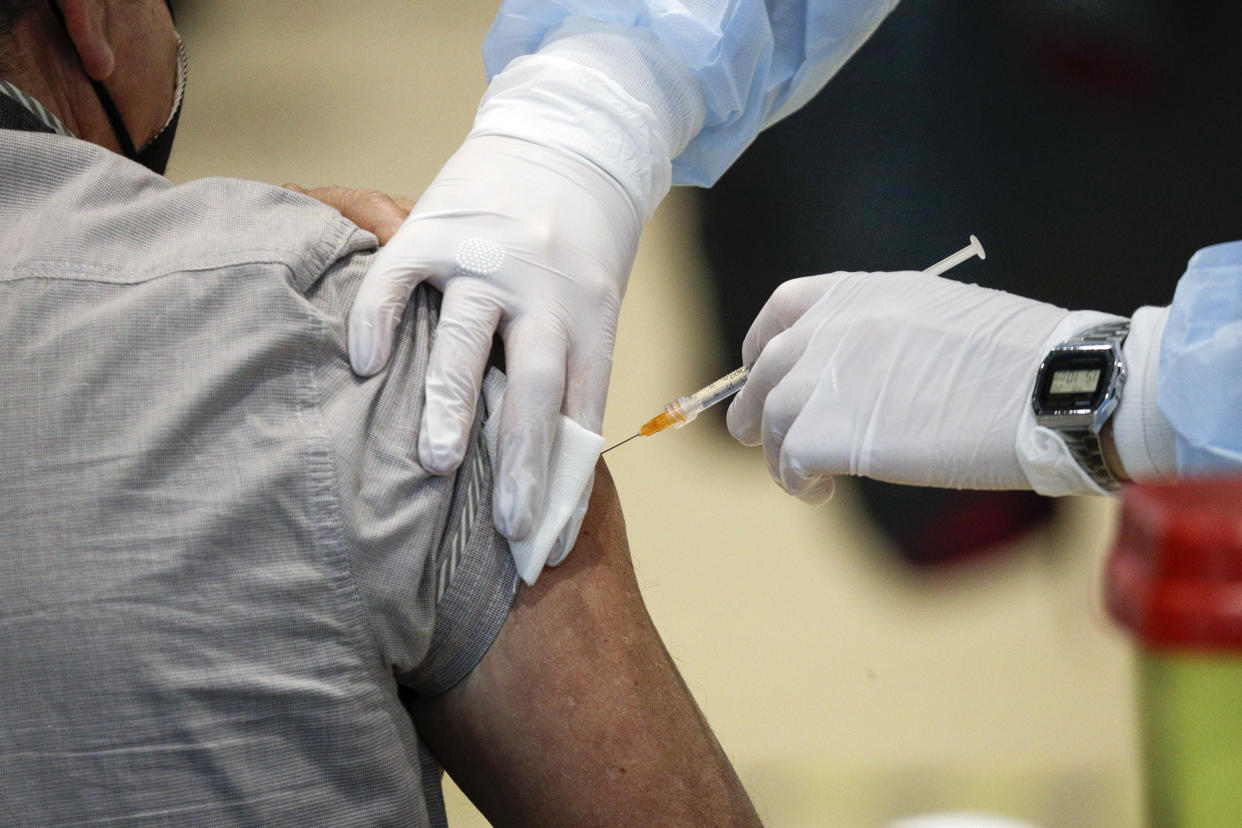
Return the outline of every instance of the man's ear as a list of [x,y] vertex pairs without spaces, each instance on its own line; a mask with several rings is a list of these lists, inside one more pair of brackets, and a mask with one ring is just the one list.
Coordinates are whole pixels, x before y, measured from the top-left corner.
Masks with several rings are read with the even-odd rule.
[[52,0],[58,3],[63,13],[68,34],[88,76],[94,81],[104,81],[112,74],[117,60],[106,32],[107,5],[105,0]]

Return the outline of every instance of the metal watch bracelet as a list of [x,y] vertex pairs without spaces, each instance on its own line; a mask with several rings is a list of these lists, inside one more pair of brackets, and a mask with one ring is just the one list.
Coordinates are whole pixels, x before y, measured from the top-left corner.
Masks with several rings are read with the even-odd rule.
[[[1090,426],[1075,427],[1057,427],[1053,428],[1063,439],[1072,457],[1092,480],[1104,490],[1112,492],[1121,489],[1121,484],[1106,462],[1101,444],[1099,431]],[[1117,342],[1118,350],[1130,331],[1129,319],[1097,326],[1061,343],[1060,348],[1089,344]],[[1116,398],[1120,399],[1120,386],[1125,380],[1125,367],[1123,363],[1117,367],[1121,372]]]

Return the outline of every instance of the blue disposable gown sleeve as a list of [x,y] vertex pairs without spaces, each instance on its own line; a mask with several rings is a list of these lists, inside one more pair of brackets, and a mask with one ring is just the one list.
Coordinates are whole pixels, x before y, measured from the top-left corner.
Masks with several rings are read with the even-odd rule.
[[504,0],[484,43],[483,52],[489,80],[516,57],[537,52],[547,35],[570,19],[606,25],[614,30],[645,30],[673,61],[687,68],[699,84],[707,111],[704,127],[673,162],[673,183],[706,186],[713,184],[762,129],[798,109],[814,96],[880,24],[898,0]]
[[1178,475],[1199,475],[1242,470],[1242,240],[1213,246],[1198,251],[1191,259],[1175,293],[1161,345],[1158,379],[1159,408],[1176,432]]

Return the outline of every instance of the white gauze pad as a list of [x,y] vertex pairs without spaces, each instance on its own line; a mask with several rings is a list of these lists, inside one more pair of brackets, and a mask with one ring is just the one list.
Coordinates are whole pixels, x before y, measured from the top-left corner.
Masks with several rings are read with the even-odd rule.
[[[592,475],[604,442],[603,436],[590,431],[564,415],[559,418],[552,448],[548,479],[548,488],[543,509],[536,517],[535,527],[524,541],[508,542],[518,574],[528,585],[533,585],[544,567],[558,538],[574,515]],[[500,405],[506,384],[504,374],[492,369],[485,378],[484,387],[492,414],[484,425],[484,437],[493,464],[497,456]]]

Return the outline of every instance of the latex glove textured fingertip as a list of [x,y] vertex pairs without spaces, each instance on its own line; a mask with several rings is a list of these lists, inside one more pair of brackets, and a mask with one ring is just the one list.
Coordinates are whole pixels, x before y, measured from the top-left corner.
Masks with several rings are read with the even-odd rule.
[[420,431],[418,445],[419,464],[434,475],[443,476],[450,474],[460,466],[464,455],[465,441],[457,432],[450,432],[437,438],[425,424]]
[[476,414],[475,401],[478,397],[480,385],[474,381],[474,372],[481,374],[486,358],[486,351],[476,357],[465,357],[467,376],[450,374],[445,376],[439,363],[448,349],[443,338],[438,338],[431,357],[425,387],[426,391],[418,444],[419,462],[431,472],[442,475],[450,473],[461,465]]
[[409,265],[406,249],[418,240],[413,219],[408,217],[387,246],[381,248],[370,265],[349,313],[348,340],[351,364],[355,372],[363,376],[370,376],[380,371],[389,361],[394,333],[403,315],[413,289],[426,277],[423,272]]
[[534,523],[534,512],[531,499],[527,494],[533,484],[523,485],[514,475],[508,475],[501,478],[496,488],[494,512],[494,522],[497,529],[510,542],[526,540],[531,533]]
[[[777,481],[786,492],[811,505],[817,505],[827,502],[832,496],[835,490],[835,482],[831,475],[807,470],[797,458],[796,451],[792,457],[789,451],[783,451],[780,460]],[[790,446],[787,440],[786,446]]]
[[791,493],[801,501],[810,505],[816,506],[825,504],[831,500],[835,492],[835,480],[831,475],[818,476],[807,482],[805,488]]
[[768,339],[763,351],[755,355],[747,381],[729,408],[727,419],[731,433],[744,445],[753,446],[765,442],[765,428],[774,422],[772,402],[776,400],[784,403],[783,409],[786,413],[796,410],[797,406],[790,405],[789,397],[791,393],[809,394],[809,389],[803,386],[799,393],[787,382],[804,351],[809,332],[801,327],[784,330]]
[[372,376],[387,366],[392,351],[394,334],[400,322],[413,289],[420,280],[414,277],[401,277],[397,284],[379,285],[384,292],[382,301],[376,302],[365,281],[350,312],[348,337],[351,365],[360,376]]
[[594,474],[593,472],[583,492],[578,506],[569,520],[549,555],[547,566],[553,567],[558,566],[566,559],[573,548],[577,539],[589,507],[589,503],[594,484]]
[[500,309],[474,279],[452,280],[444,289],[435,339],[427,366],[425,385],[426,393],[419,439],[419,457],[424,466],[438,474],[448,473],[460,466],[475,418],[476,407],[493,342],[493,335],[501,315]]
[[727,408],[726,421],[729,432],[738,442],[745,446],[751,447],[759,445],[761,441],[759,418],[754,416],[751,401],[744,388]]
[[386,364],[389,357],[389,347],[385,345],[384,338],[376,332],[374,320],[351,314],[348,335],[348,350],[353,371],[360,376],[371,376],[379,372]]
[[500,417],[500,449],[495,506],[495,521],[497,529],[511,542],[528,538],[538,519],[538,511],[546,496],[550,462],[554,452],[557,427],[556,414],[551,415],[548,422],[537,420],[516,424],[512,423],[514,407],[509,404],[517,393],[516,387],[511,381]]

